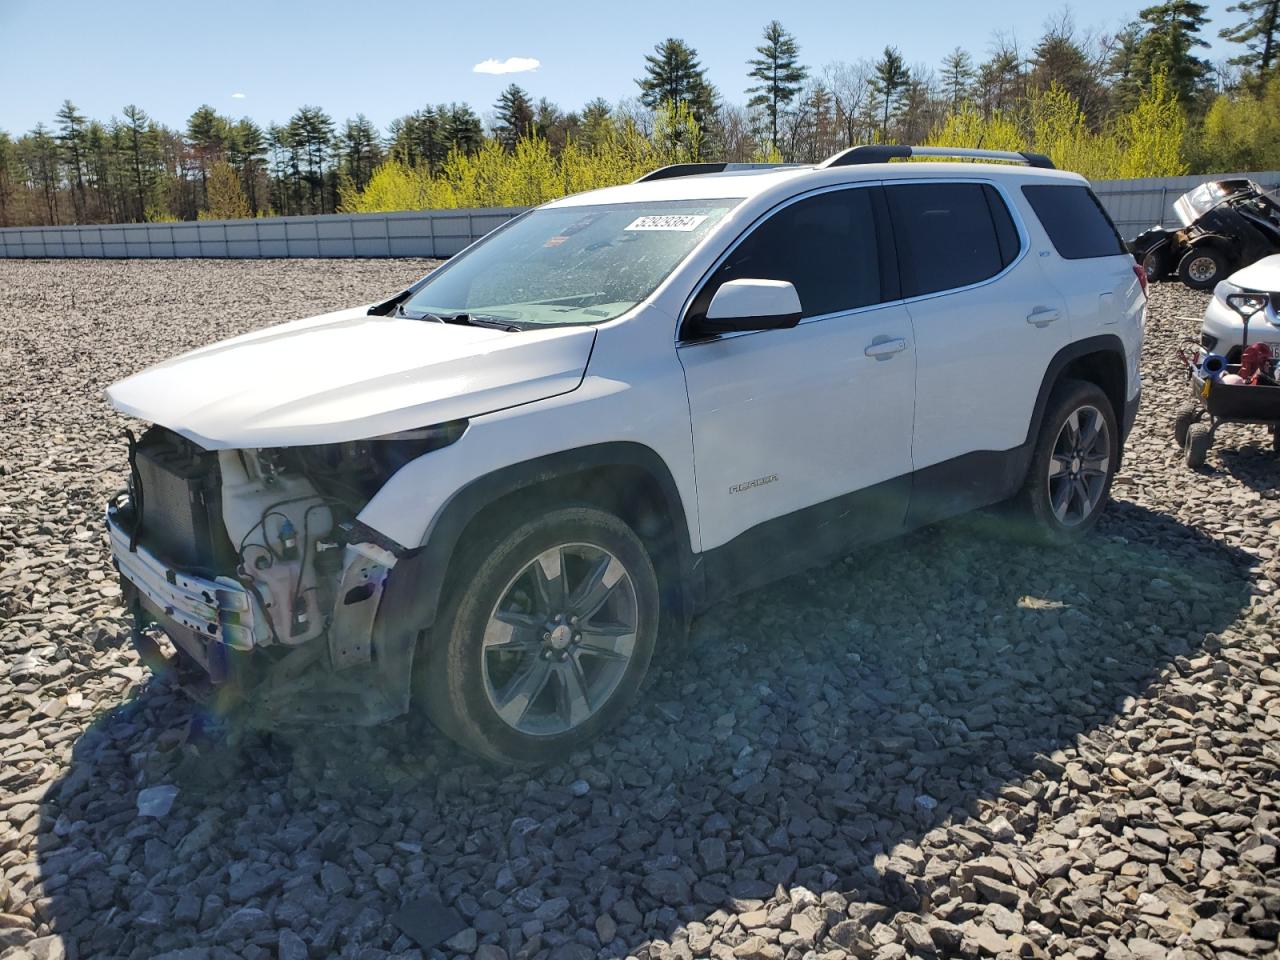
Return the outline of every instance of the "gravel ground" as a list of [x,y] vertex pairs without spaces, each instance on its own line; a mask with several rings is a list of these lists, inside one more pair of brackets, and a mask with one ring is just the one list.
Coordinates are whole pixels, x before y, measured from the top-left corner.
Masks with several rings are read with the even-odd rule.
[[[910,536],[716,608],[697,622],[690,648],[666,655],[634,715],[591,749],[537,775],[494,772],[408,720],[371,731],[232,736],[162,679],[150,678],[129,647],[99,517],[105,497],[124,484],[123,419],[107,409],[101,389],[120,376],[186,348],[266,323],[372,299],[424,271],[424,262],[0,262],[0,462],[0,956],[29,957],[246,958],[474,956],[478,960],[620,957],[798,960],[803,957],[1251,957],[1275,955],[1280,927],[1280,591],[1280,471],[1261,429],[1226,429],[1202,472],[1187,470],[1169,438],[1172,409],[1186,394],[1170,356],[1176,338],[1194,332],[1205,298],[1170,284],[1154,290],[1148,336],[1146,398],[1110,510],[1094,537],[1062,552],[1002,539],[997,516],[965,519]],[[423,952],[390,921],[400,904],[428,895],[449,904],[467,925],[443,947]],[[143,817],[138,809],[175,792],[171,810]]]

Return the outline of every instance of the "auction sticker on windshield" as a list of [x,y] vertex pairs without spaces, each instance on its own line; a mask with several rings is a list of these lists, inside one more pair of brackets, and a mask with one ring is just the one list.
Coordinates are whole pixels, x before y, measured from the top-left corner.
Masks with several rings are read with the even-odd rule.
[[649,215],[636,218],[624,229],[628,231],[692,231],[707,219],[707,215]]

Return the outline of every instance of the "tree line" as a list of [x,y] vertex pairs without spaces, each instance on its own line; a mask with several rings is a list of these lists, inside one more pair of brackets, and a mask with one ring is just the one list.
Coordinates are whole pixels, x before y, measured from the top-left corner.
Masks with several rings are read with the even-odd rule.
[[361,114],[340,123],[318,106],[302,106],[287,122],[263,127],[248,118],[232,119],[203,104],[180,130],[166,127],[132,104],[106,121],[87,118],[68,99],[51,120],[16,138],[0,130],[0,225],[182,220],[396,208],[387,204],[458,205],[547,196],[623,180],[652,163],[690,159],[814,162],[855,143],[892,142],[1039,148],[1090,177],[1273,168],[1280,160],[1280,0],[1239,0],[1228,8],[1236,21],[1218,32],[1237,52],[1221,64],[1203,59],[1206,6],[1193,0],[1167,0],[1142,9],[1131,23],[1112,35],[1080,30],[1066,11],[1046,23],[1042,35],[1028,48],[998,33],[981,59],[959,46],[936,64],[910,62],[899,48],[888,44],[877,58],[814,67],[803,61],[800,41],[777,20],[766,25],[745,70],[744,102],[732,102],[710,81],[692,44],[672,36],[644,58],[635,96],[612,104],[598,97],[571,111],[510,84],[484,119],[465,103],[434,104],[394,120],[384,132]]

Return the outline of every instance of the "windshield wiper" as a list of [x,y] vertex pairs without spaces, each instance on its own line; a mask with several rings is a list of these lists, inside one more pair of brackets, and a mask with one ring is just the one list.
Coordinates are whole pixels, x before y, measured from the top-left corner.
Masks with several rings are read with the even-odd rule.
[[509,332],[521,332],[525,327],[513,321],[499,317],[477,314],[460,313],[453,315],[434,315],[443,322],[447,323],[499,329]]
[[404,310],[402,306],[398,306],[398,316],[418,320],[429,320],[442,323],[482,327],[502,330],[508,332],[521,332],[528,327],[508,319],[480,314],[459,313],[451,315],[426,312],[419,314],[412,314]]

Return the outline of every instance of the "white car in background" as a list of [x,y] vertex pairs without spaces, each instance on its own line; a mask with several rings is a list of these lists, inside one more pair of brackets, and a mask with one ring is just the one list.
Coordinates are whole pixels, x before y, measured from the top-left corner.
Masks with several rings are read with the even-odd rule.
[[[483,757],[532,764],[560,758],[619,718],[637,693],[657,643],[676,641],[708,604],[902,532],[1000,501],[1018,500],[1030,524],[1052,540],[1079,537],[1100,518],[1138,403],[1146,279],[1086,182],[1033,154],[873,145],[853,148],[814,166],[727,170],[725,164],[678,165],[626,185],[559,199],[510,221],[422,280],[383,302],[260,330],[159,364],[109,388],[116,408],[155,425],[130,445],[131,484],[107,508],[113,554],[137,623],[158,625],[174,640],[182,673],[217,689],[223,702],[244,696],[269,719],[371,723],[414,709]],[[1010,163],[891,163],[921,153]],[[134,637],[149,658],[158,652],[140,629]]]
[[1216,285],[1213,296],[1205,312],[1201,333],[1201,345],[1207,353],[1225,356],[1230,364],[1239,363],[1244,345],[1244,321],[1239,311],[1228,304],[1228,296],[1244,294],[1259,294],[1261,308],[1249,318],[1248,338],[1251,344],[1261,342],[1270,345],[1273,356],[1280,356],[1280,253],[1263,258],[1237,271]]

